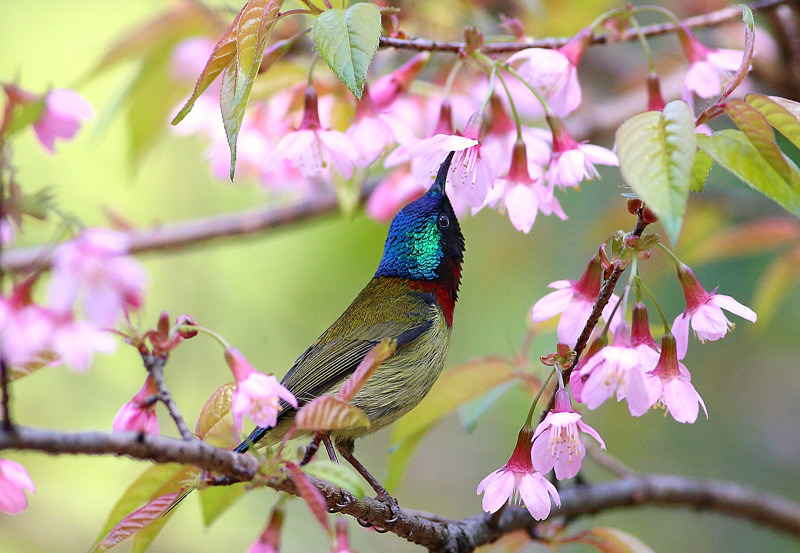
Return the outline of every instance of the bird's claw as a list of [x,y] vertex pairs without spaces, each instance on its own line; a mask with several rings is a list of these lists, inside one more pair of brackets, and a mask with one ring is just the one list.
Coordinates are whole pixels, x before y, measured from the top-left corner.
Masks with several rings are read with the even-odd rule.
[[400,509],[399,505],[396,499],[384,491],[376,496],[376,499],[387,505],[389,509],[392,516],[385,521],[387,525],[391,525],[399,519],[399,515]]

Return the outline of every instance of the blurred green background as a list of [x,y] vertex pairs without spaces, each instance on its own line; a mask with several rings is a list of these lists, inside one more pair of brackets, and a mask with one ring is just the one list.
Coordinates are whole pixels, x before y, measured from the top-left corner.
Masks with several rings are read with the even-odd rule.
[[[352,220],[335,215],[275,231],[167,254],[141,256],[150,280],[142,324],[153,325],[160,311],[187,313],[229,339],[260,369],[282,375],[296,357],[340,313],[371,276],[380,257],[387,227],[357,215]],[[686,363],[711,415],[693,425],[680,425],[656,412],[631,420],[624,405],[607,405],[584,416],[604,437],[610,453],[636,470],[730,480],[800,500],[800,377],[797,358],[800,300],[795,286],[768,324],[737,321],[737,331],[722,341],[690,348]],[[456,314],[448,366],[489,354],[513,355],[524,335],[531,306],[553,279],[577,278],[599,243],[616,228],[631,229],[633,221],[625,211],[618,172],[612,171],[562,200],[569,222],[540,216],[529,236],[514,231],[506,217],[487,211],[461,222],[467,243],[462,293]],[[249,208],[263,204],[264,197],[256,182],[224,183],[210,177],[201,139],[167,136],[134,171],[128,163],[124,120],[117,118],[101,133],[97,119],[85,127],[74,143],[59,143],[57,156],[46,155],[28,129],[14,141],[17,180],[29,191],[52,185],[62,208],[90,224],[105,225],[104,208],[121,214],[138,227]],[[121,67],[83,84],[85,76],[113,40],[169,4],[162,1],[115,2],[34,0],[4,4],[0,18],[0,81],[18,81],[24,88],[38,92],[49,87],[77,86],[102,116],[131,77],[135,67]],[[4,451],[2,456],[24,463],[38,488],[27,510],[17,517],[0,516],[0,553],[73,552],[89,549],[117,497],[146,465],[112,457],[59,457]],[[423,441],[397,494],[400,505],[457,519],[480,512],[477,482],[507,461],[528,408],[529,396],[514,388],[468,434],[454,415],[448,418]],[[82,376],[61,368],[43,370],[14,384],[13,413],[22,424],[68,430],[109,430],[114,413],[140,387],[144,374],[136,352],[122,346],[116,355],[98,358],[93,370]],[[581,519],[574,527],[617,526],[638,536],[657,551],[730,552],[797,551],[797,541],[741,521],[684,509],[646,507]],[[197,497],[188,498],[151,547],[152,551],[188,552],[245,551],[260,532],[277,492],[260,490],[246,496],[210,528],[203,528]],[[205,399],[230,376],[218,346],[201,336],[176,350],[168,365],[167,380],[186,418],[193,423]],[[703,197],[692,197],[686,232],[695,243],[703,238],[690,230],[708,219],[742,221],[786,213],[719,171]],[[751,305],[757,280],[777,253],[768,253],[695,266],[702,283]],[[299,500],[290,501],[282,550],[289,552],[328,551],[327,540]],[[684,306],[672,269],[657,251],[643,273],[672,318]],[[604,3],[577,2],[548,6],[553,34],[572,33],[599,13]],[[350,526],[354,551],[419,551],[399,539]],[[380,478],[385,475],[389,430],[359,442],[360,459]],[[18,245],[46,242],[53,227],[29,221]],[[534,357],[552,351],[555,335],[546,333],[535,340]],[[609,477],[587,460],[588,479]],[[614,138],[600,135],[592,140],[610,148]],[[443,1],[425,9],[445,13]],[[582,84],[592,89],[590,67]],[[176,436],[164,416],[161,428]],[[592,52],[591,60],[602,60],[602,51]],[[585,551],[581,545],[563,551]],[[532,544],[523,551],[540,551]]]

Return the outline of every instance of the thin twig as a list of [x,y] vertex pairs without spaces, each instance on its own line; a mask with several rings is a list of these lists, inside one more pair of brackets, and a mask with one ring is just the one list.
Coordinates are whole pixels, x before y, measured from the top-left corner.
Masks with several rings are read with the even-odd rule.
[[[380,40],[380,47],[417,51],[432,51],[457,53],[467,46],[464,42],[435,41],[419,38],[405,39],[382,36]],[[514,52],[530,48],[559,48],[571,39],[567,38],[550,38],[513,42],[488,42],[479,49],[485,54],[497,54]],[[681,22],[688,27],[713,27],[740,18],[742,9],[734,5],[716,11],[688,18]],[[638,40],[639,36],[635,29],[628,29],[618,36],[606,35],[597,35],[592,39],[591,44],[603,44]],[[643,36],[652,37],[675,32],[678,28],[673,22],[640,27]],[[790,3],[796,0],[761,0],[747,4],[754,12],[771,10],[781,5]]]
[[195,437],[186,423],[166,385],[164,377],[163,371],[167,358],[146,352],[141,352],[143,362],[158,390],[158,400],[164,404],[176,425],[183,440],[194,440]]
[[[277,207],[270,205],[259,209],[157,226],[152,228],[126,231],[130,245],[130,254],[156,251],[175,250],[228,237],[254,235],[261,231],[303,222],[312,218],[335,213],[338,208],[338,202],[334,194],[326,193],[290,206]],[[25,272],[38,270],[43,271],[49,268],[53,247],[45,245],[41,246],[14,249],[7,252],[2,260],[3,268],[8,271]],[[376,183],[371,183],[364,187],[361,194],[362,199],[367,197],[375,187]]]

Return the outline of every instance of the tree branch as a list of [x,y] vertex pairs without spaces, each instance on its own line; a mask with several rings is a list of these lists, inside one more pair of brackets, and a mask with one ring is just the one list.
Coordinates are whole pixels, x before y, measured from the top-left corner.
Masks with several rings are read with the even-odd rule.
[[[293,205],[280,207],[268,206],[259,209],[157,226],[149,229],[133,230],[126,231],[130,241],[130,253],[139,253],[166,250],[174,250],[227,237],[248,235],[268,229],[301,222],[311,218],[333,213],[338,209],[338,202],[334,194],[328,193]],[[22,272],[45,270],[49,267],[53,249],[52,245],[13,249],[3,253],[2,268],[7,271]],[[362,192],[362,199],[370,193],[374,186],[365,186]]]
[[[466,47],[466,42],[453,42],[429,40],[420,38],[404,39],[381,36],[379,45],[384,48],[391,48],[415,51],[433,51],[457,53]],[[558,48],[566,44],[571,38],[543,38],[543,39],[514,42],[490,42],[483,45],[480,49],[484,54],[497,54],[514,52],[530,48]],[[740,18],[742,13],[737,4],[712,12],[684,19],[683,24],[691,28],[716,26]],[[592,39],[591,44],[606,44],[612,42],[638,41],[638,32],[634,29],[628,29],[618,36],[606,35],[597,35]],[[675,32],[678,26],[671,22],[641,27],[641,31],[644,36],[652,37]],[[755,12],[771,10],[781,5],[792,3],[795,0],[761,0],[746,4]]]
[[[782,497],[743,487],[735,483],[683,477],[674,475],[630,475],[618,480],[577,486],[560,491],[562,507],[553,510],[551,518],[567,520],[616,508],[649,504],[688,507],[734,516],[800,537],[800,506]],[[252,480],[258,471],[258,463],[253,457],[216,448],[198,440],[189,442],[175,439],[129,433],[103,433],[99,432],[67,433],[16,426],[12,431],[0,430],[0,449],[34,450],[54,454],[118,455],[161,463],[172,462],[195,465],[199,468],[228,476],[231,482]],[[508,507],[498,516],[483,514],[472,516],[460,521],[434,520],[414,511],[403,509],[393,512],[385,503],[369,498],[357,500],[333,484],[309,477],[324,495],[331,511],[350,515],[380,528],[386,528],[401,537],[435,552],[466,553],[478,546],[493,542],[505,534],[520,529],[529,529],[534,535],[537,524],[522,507]],[[281,475],[268,479],[267,485],[279,491],[300,495],[291,478]]]

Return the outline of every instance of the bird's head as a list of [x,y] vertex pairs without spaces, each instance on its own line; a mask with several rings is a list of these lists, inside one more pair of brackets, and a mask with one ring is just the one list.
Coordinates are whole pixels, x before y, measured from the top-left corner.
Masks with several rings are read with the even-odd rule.
[[388,276],[420,280],[437,280],[449,276],[442,273],[446,270],[460,272],[460,265],[463,260],[464,240],[458,221],[445,191],[445,185],[448,172],[453,156],[452,151],[441,165],[434,183],[425,195],[404,207],[394,218],[390,226],[382,259],[375,276]]

